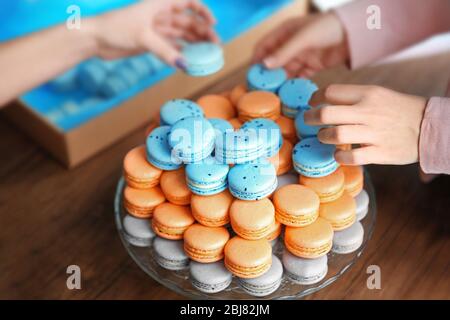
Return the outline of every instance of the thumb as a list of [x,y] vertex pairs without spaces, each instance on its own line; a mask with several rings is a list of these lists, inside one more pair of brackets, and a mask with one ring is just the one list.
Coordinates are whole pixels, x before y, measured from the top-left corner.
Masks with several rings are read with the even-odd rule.
[[144,47],[156,55],[169,65],[179,67],[180,61],[182,61],[182,57],[180,52],[177,48],[164,38],[158,35],[153,34],[149,32],[143,35],[142,39]]

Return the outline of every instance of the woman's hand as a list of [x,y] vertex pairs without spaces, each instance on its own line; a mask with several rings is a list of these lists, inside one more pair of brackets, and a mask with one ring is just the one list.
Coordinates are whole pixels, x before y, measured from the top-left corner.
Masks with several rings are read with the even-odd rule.
[[422,119],[427,102],[425,98],[400,93],[384,88],[376,86],[352,85],[330,85],[326,89],[317,91],[311,100],[312,106],[323,102],[330,104],[317,108],[313,108],[305,113],[305,123],[312,125],[323,125],[332,127],[321,129],[318,134],[318,139],[322,142],[328,144],[360,144],[361,147],[347,151],[336,150],[335,158],[340,164],[359,165],[374,163],[379,164],[410,164],[418,161],[419,138]]
[[216,21],[209,10],[197,0],[166,0],[162,1],[146,0],[126,8],[117,10],[86,20],[87,27],[94,36],[97,47],[97,55],[105,59],[113,59],[141,53],[147,51],[153,52],[167,63],[173,66],[183,67],[183,62],[177,41],[181,39],[190,42],[202,41],[202,40],[218,42],[218,38],[212,27]]
[[263,37],[261,41],[256,45],[253,58],[254,62],[261,61],[269,68],[273,68],[284,67],[290,76],[299,76],[310,77],[320,70],[341,64],[348,59],[348,53],[344,29],[339,19],[332,13],[327,13],[290,19]]

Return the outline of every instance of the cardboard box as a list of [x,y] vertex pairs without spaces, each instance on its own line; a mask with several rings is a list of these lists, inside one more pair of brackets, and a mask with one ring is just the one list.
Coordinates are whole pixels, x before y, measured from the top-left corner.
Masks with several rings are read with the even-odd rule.
[[134,130],[142,127],[158,115],[159,108],[165,101],[175,98],[188,98],[229,75],[247,63],[251,57],[253,47],[262,35],[289,17],[306,14],[308,7],[308,0],[297,0],[277,11],[272,16],[224,46],[225,60],[225,66],[220,72],[208,77],[200,78],[193,78],[179,72],[142,92],[120,105],[110,110],[98,117],[78,127],[67,132],[63,132],[24,104],[20,102],[11,107],[5,109],[4,112],[9,119],[33,138],[66,166],[70,168],[76,166],[95,154],[111,145]]

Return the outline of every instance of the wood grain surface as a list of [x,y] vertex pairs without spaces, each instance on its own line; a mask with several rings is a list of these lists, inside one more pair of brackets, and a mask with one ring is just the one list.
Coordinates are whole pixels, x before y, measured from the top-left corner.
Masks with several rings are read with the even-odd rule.
[[[113,200],[116,184],[121,174],[122,159],[128,150],[144,141],[144,128],[137,131],[72,171],[67,171],[29,138],[16,129],[0,115],[0,299],[177,299],[182,298],[151,279],[134,263],[123,248],[115,228],[113,216]],[[369,171],[373,180],[377,196],[378,216],[374,233],[365,252],[354,266],[337,281],[326,288],[308,297],[310,299],[450,299],[450,176],[441,177],[426,186],[418,181],[417,165],[401,166],[370,166]],[[351,72],[343,68],[327,71],[315,79],[321,86],[331,83],[362,83],[383,85],[400,91],[427,96],[443,95],[450,73],[450,53],[435,57],[383,66],[370,67]],[[66,267],[73,264],[80,265],[82,272],[82,289],[70,291],[66,287]],[[366,285],[368,275],[366,271],[369,265],[378,265],[381,269],[381,290],[369,290]],[[246,70],[241,70],[233,76],[210,88],[207,92],[220,92],[244,81]]]

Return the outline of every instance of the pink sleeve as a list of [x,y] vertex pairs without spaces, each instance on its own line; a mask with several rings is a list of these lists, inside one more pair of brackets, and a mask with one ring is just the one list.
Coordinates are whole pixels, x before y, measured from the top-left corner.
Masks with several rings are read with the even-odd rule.
[[422,122],[419,143],[419,160],[422,170],[426,173],[437,173],[450,174],[450,98],[431,97],[427,104]]
[[[450,30],[450,0],[359,0],[336,9],[335,13],[343,24],[346,31],[350,55],[350,65],[352,69],[362,66],[409,46],[432,35]],[[373,12],[367,9],[374,4],[380,8],[380,28],[371,30],[366,25]]]

